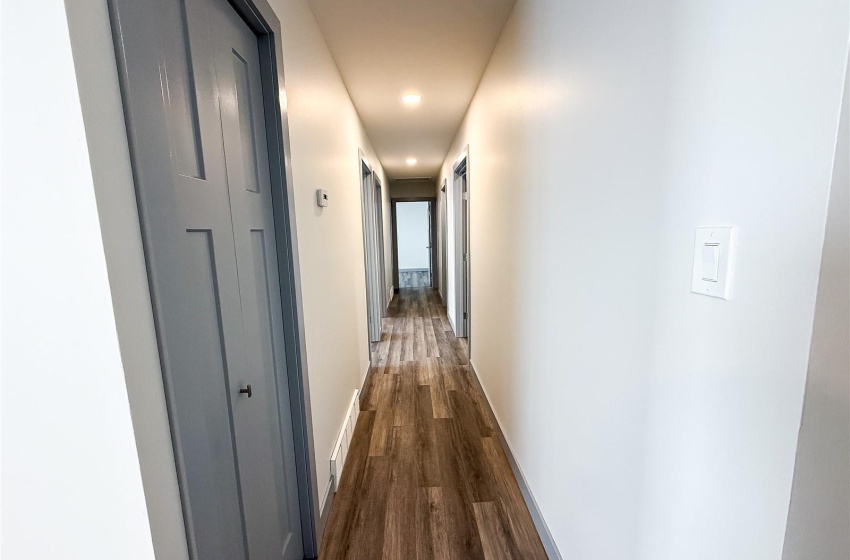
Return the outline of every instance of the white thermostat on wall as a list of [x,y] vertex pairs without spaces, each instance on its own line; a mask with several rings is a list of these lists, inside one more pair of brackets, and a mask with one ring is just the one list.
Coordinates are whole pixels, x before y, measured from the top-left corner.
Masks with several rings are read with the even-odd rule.
[[319,207],[328,207],[328,195],[326,189],[316,189],[316,202]]
[[731,291],[736,237],[736,227],[698,227],[695,235],[692,285],[691,292],[729,300]]

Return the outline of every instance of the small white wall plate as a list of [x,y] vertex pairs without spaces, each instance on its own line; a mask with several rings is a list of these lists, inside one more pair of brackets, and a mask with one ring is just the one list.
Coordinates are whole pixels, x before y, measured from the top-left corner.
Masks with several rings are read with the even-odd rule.
[[329,200],[327,192],[325,189],[316,189],[316,202],[319,207],[327,207]]
[[696,229],[691,292],[695,293],[730,300],[734,264],[736,237],[736,227],[700,227]]

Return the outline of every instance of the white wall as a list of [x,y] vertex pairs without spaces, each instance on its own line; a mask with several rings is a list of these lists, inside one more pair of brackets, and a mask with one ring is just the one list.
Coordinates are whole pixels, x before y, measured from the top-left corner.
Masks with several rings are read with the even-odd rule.
[[430,243],[429,234],[429,219],[428,202],[397,202],[396,207],[397,241],[398,249],[398,262],[399,270],[430,269],[430,253],[427,247]]
[[802,421],[797,450],[797,456],[783,556],[785,560],[811,559],[826,560],[845,560],[850,557],[850,343],[850,220],[850,90],[850,68],[846,71],[841,118],[836,146],[818,291]]
[[[288,100],[292,166],[308,367],[319,494],[323,497],[330,481],[330,457],[354,390],[362,385],[369,363],[360,174],[358,147],[362,150],[384,186],[388,184],[306,0],[270,0],[282,24],[285,79]],[[390,245],[388,191],[384,188],[384,225],[385,249]],[[315,202],[316,188],[327,189],[330,206],[321,209]],[[387,249],[387,269],[391,269],[391,252]],[[387,286],[392,283],[387,273]]]
[[[775,559],[781,554],[803,395],[848,34],[848,8],[846,0],[812,0],[775,3],[754,0],[689,3],[655,0],[639,5],[621,0],[565,2],[518,0],[441,172],[451,190],[451,165],[468,143],[471,221],[472,360],[563,557],[577,559]],[[693,234],[697,225],[738,225],[739,253],[731,302],[690,294]]]
[[[2,553],[3,558],[146,559],[154,557],[140,470],[110,294],[101,230],[64,5],[56,2],[7,2],[2,5],[3,126],[2,131],[2,295],[3,299],[2,408]],[[38,23],[38,40],[33,41],[33,26]]]
[[[655,322],[641,546],[642,558],[726,558],[773,559],[781,555],[804,390],[848,40],[850,6],[846,0],[801,0],[779,3],[751,1],[699,3],[677,15],[673,90],[665,158],[666,177],[656,300],[659,310]],[[735,285],[729,303],[686,293],[681,278],[690,274],[693,226],[725,221],[740,227]]]

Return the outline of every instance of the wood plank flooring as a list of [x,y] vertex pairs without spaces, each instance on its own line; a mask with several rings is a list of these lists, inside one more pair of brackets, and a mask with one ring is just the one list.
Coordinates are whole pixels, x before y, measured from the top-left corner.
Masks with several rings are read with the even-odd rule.
[[466,340],[455,338],[437,294],[429,288],[402,289],[391,304],[389,317],[384,319],[382,337],[373,354],[373,361],[361,397],[361,410],[337,493],[334,498],[319,553],[322,560],[350,559],[425,560],[472,559],[546,559],[546,555],[494,427],[488,405],[469,369]]

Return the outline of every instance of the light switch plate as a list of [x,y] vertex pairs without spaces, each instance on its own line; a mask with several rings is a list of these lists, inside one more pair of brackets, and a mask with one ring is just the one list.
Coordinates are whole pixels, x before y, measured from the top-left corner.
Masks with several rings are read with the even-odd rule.
[[319,207],[327,207],[329,200],[327,191],[324,189],[316,189],[316,202]]
[[694,246],[693,270],[691,292],[727,300],[730,298],[734,264],[736,233],[736,227],[698,227],[696,231]]

